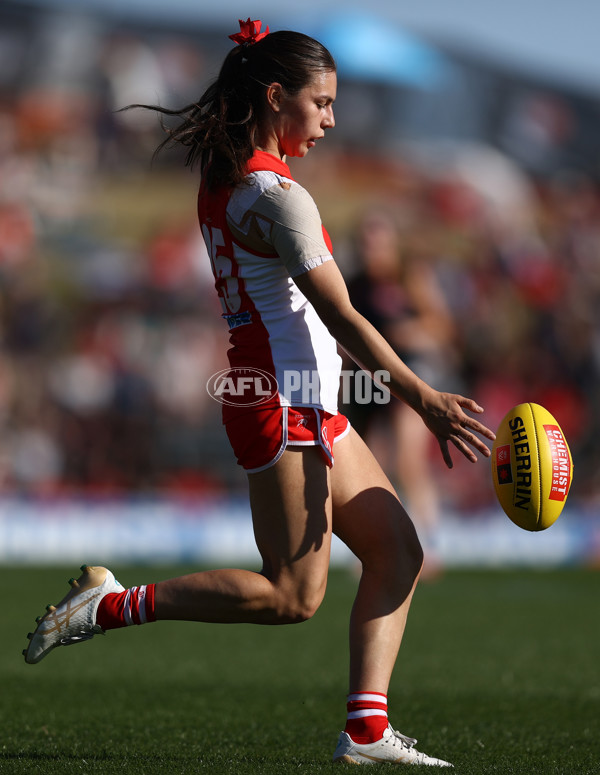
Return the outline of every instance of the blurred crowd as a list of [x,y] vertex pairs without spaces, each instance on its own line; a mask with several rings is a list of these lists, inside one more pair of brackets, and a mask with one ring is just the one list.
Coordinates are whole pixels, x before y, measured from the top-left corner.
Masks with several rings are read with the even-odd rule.
[[[63,495],[199,494],[234,490],[245,485],[220,426],[220,407],[206,394],[206,379],[225,365],[227,339],[194,213],[196,181],[175,152],[149,163],[162,134],[155,115],[138,110],[115,112],[132,101],[182,105],[193,100],[210,74],[210,52],[190,39],[165,36],[153,43],[142,38],[87,25],[78,30],[44,32],[50,53],[33,61],[18,37],[0,34],[0,137],[0,494]],[[562,167],[536,177],[503,153],[475,143],[407,144],[391,153],[334,142],[329,145],[292,168],[315,196],[353,294],[415,369],[440,388],[465,392],[486,407],[486,423],[493,428],[514,404],[531,400],[546,406],[562,424],[576,461],[573,497],[592,504],[600,491],[600,405],[596,398],[600,381],[600,195],[596,179]],[[438,454],[411,423],[388,407],[366,419],[353,405],[346,408],[372,441],[392,476],[408,492],[412,481],[430,482],[435,498],[464,510],[485,508],[493,496],[488,465],[458,465],[451,475],[444,471]],[[403,457],[413,464],[413,474],[402,482]],[[434,514],[435,502],[418,507]]]

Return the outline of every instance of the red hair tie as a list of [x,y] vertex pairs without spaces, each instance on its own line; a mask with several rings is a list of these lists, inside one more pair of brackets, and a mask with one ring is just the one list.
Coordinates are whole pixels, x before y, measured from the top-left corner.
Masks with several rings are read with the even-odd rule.
[[262,24],[263,23],[259,20],[252,21],[249,17],[247,21],[239,20],[240,32],[235,34],[229,35],[228,37],[239,45],[247,44],[249,45],[254,44],[262,39],[269,34],[269,29],[268,25],[265,32],[260,32]]

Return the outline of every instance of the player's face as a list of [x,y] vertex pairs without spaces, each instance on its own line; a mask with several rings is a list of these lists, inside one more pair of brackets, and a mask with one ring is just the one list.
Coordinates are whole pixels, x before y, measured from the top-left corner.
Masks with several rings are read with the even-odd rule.
[[325,130],[334,126],[333,103],[336,97],[337,85],[337,77],[335,71],[325,71],[317,74],[310,84],[294,95],[288,95],[282,89],[276,96],[276,100],[272,102],[273,114],[272,132],[270,146],[264,149],[282,156],[303,157],[315,145],[316,141],[324,137]]

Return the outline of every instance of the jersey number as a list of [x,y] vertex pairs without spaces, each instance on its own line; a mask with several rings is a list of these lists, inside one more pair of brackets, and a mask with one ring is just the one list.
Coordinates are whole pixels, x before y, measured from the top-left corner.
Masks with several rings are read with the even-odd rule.
[[202,225],[202,233],[208,250],[215,279],[215,286],[225,314],[232,314],[238,312],[241,306],[241,299],[239,293],[239,280],[232,275],[233,265],[232,259],[218,252],[219,248],[226,246],[221,229]]

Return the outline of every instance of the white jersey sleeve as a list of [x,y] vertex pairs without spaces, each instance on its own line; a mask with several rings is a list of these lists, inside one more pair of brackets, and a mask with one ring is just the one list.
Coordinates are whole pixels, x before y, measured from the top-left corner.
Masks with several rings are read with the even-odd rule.
[[241,240],[245,246],[264,254],[277,254],[291,277],[297,276],[333,258],[325,242],[321,220],[316,204],[308,192],[296,182],[282,177],[270,171],[263,171],[249,175],[249,185],[238,187],[232,195],[227,210],[228,223],[235,237]]

